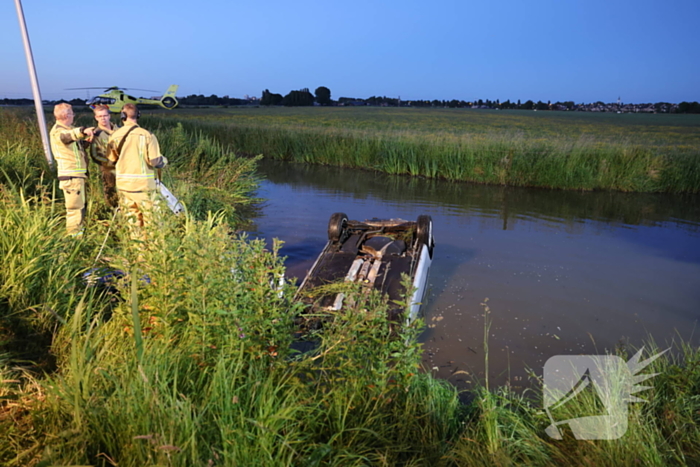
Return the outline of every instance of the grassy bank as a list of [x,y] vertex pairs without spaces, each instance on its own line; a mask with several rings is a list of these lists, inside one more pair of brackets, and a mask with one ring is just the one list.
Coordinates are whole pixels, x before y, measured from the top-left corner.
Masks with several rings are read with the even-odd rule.
[[615,190],[631,192],[699,192],[700,186],[700,117],[692,115],[603,114],[576,112],[495,111],[452,109],[368,108],[242,108],[238,109],[191,109],[157,113],[157,118],[167,122],[183,122],[187,128],[197,129],[240,151],[288,161],[350,167],[441,179],[503,185],[588,190]]
[[[276,248],[266,251],[262,242],[232,235],[225,215],[191,211],[185,216],[157,215],[147,246],[129,241],[118,219],[92,205],[86,236],[70,240],[64,236],[63,209],[37,144],[27,139],[27,150],[10,149],[0,161],[0,256],[0,422],[0,463],[7,466],[90,465],[108,466],[359,465],[453,466],[474,465],[693,465],[700,462],[700,351],[682,345],[653,363],[648,373],[660,373],[648,385],[654,388],[641,394],[649,403],[630,405],[628,435],[613,441],[552,440],[543,433],[549,422],[535,389],[530,398],[514,394],[506,388],[476,388],[462,404],[454,388],[419,371],[420,349],[415,340],[420,324],[393,334],[385,318],[386,305],[379,297],[357,294],[358,310],[342,310],[315,337],[319,345],[310,353],[300,354],[291,345],[298,305],[288,302],[293,293],[287,285],[283,295],[269,284],[285,270]],[[177,148],[184,137],[181,159],[172,161],[191,171],[189,149],[202,145],[200,157],[210,161],[220,147],[180,130],[159,132],[164,147]],[[82,275],[95,266],[117,268],[125,273],[106,287],[90,286]],[[13,124],[26,131],[26,121],[0,112],[0,135],[7,139]],[[581,400],[573,410],[597,410],[595,401]],[[191,180],[173,169],[173,188]]]

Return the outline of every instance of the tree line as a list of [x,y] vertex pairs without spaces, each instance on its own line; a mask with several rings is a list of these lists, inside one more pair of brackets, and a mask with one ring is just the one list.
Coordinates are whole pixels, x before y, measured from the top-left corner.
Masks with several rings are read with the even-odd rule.
[[315,104],[322,105],[357,106],[421,107],[458,108],[542,110],[553,110],[584,111],[590,110],[603,111],[649,111],[673,113],[700,113],[700,104],[696,102],[682,102],[678,104],[663,102],[640,104],[632,104],[604,103],[600,101],[587,104],[583,103],[577,104],[573,101],[548,102],[528,100],[524,102],[520,100],[512,102],[508,100],[502,102],[498,99],[494,101],[480,99],[473,101],[455,100],[406,100],[383,96],[373,96],[365,99],[361,98],[341,97],[336,101],[331,99],[331,92],[329,88],[323,86],[316,89],[315,96],[311,94],[308,88],[290,92],[284,96],[280,94],[270,92],[268,88],[263,91],[259,104],[267,106],[310,106]]
[[456,100],[401,100],[397,98],[374,96],[366,99],[342,97],[338,99],[337,105],[350,106],[384,106],[454,108],[499,109],[542,110],[553,110],[584,111],[588,110],[607,111],[647,111],[654,111],[672,113],[700,113],[700,105],[696,102],[682,102],[678,104],[663,102],[654,103],[632,104],[604,103],[600,101],[589,103],[581,103],[577,104],[573,101],[548,102],[528,100],[522,103],[520,99],[515,102],[495,100],[496,101],[478,99],[473,101]]
[[[331,99],[331,91],[328,87],[319,86],[312,95],[308,88],[294,90],[283,96],[268,89],[263,90],[261,99],[243,99],[226,96],[220,97],[214,94],[207,96],[194,94],[177,98],[181,106],[231,106],[254,105],[277,106],[311,106],[315,105],[413,107],[466,108],[489,109],[554,110],[583,110],[614,111],[621,110],[630,111],[630,107],[650,111],[677,113],[700,114],[700,103],[686,101],[676,104],[663,102],[642,104],[629,104],[625,105],[613,103],[606,104],[601,101],[587,104],[570,101],[545,102],[528,100],[524,102],[517,100],[517,102],[482,99],[472,101],[456,100],[404,100],[383,96],[373,96],[365,99],[361,98],[341,97],[336,101]],[[33,100],[25,98],[13,99],[0,99],[0,105],[33,105]],[[47,105],[54,105],[60,102],[67,102],[73,105],[84,105],[86,100],[76,98],[71,100],[42,101]]]
[[283,96],[281,94],[273,93],[266,89],[262,92],[262,96],[260,101],[260,105],[270,106],[273,105],[296,106],[311,106],[315,103],[322,105],[332,105],[331,92],[329,88],[322,86],[316,89],[313,96],[308,88],[290,91],[287,95]]

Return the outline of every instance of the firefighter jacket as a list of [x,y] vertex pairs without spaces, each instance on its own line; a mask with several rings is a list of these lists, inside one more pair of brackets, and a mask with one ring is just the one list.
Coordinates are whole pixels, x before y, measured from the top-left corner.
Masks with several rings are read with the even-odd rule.
[[112,130],[108,130],[97,127],[95,129],[95,135],[90,146],[90,155],[94,162],[104,167],[112,167],[114,166],[113,162],[108,159],[108,139],[118,128],[116,125],[112,124]]
[[109,138],[109,159],[116,164],[116,186],[118,191],[139,192],[156,190],[155,175],[155,169],[166,167],[168,159],[161,155],[158,141],[154,135],[134,123],[127,121],[124,126],[115,131]]
[[50,136],[51,148],[57,163],[58,180],[66,180],[70,178],[87,178],[87,158],[85,150],[86,137],[83,133],[84,127],[77,128],[72,126],[65,126],[57,122],[52,128],[50,132]]

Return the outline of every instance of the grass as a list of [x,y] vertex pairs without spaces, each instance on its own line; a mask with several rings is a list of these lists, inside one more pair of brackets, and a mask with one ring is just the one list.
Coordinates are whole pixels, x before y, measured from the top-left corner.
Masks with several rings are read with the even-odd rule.
[[239,224],[250,216],[259,200],[253,196],[259,182],[255,169],[258,158],[246,158],[238,157],[221,143],[201,132],[195,133],[187,133],[180,124],[172,128],[159,132],[162,152],[169,158],[170,168],[166,181],[174,183],[177,189],[175,194],[199,220],[203,219],[207,212],[223,212],[228,222],[232,224]]
[[[340,466],[577,465],[697,465],[700,461],[700,350],[682,342],[652,364],[648,372],[658,373],[643,396],[650,402],[630,405],[629,434],[614,441],[551,440],[543,432],[550,422],[540,407],[541,395],[536,389],[517,395],[505,388],[475,387],[465,403],[453,387],[420,371],[420,346],[415,342],[422,323],[396,330],[386,318],[387,305],[379,296],[360,294],[354,309],[338,312],[314,336],[318,346],[303,355],[293,349],[294,321],[300,305],[289,302],[294,290],[286,284],[282,295],[271,283],[285,271],[278,244],[266,251],[264,242],[233,234],[225,213],[156,214],[147,245],[131,241],[118,216],[115,221],[93,201],[86,235],[78,240],[65,238],[60,199],[56,199],[49,174],[41,178],[41,149],[28,140],[28,155],[0,161],[5,172],[16,176],[2,178],[0,246],[3,260],[0,281],[0,463],[9,466],[85,465],[114,466],[168,465],[173,466],[266,465]],[[124,271],[107,287],[90,286],[81,275],[94,264]],[[161,134],[164,147],[178,138],[198,138],[184,129]],[[174,167],[189,165],[184,148],[181,158],[173,157],[173,181],[184,178]],[[575,410],[594,410],[596,403],[583,400]],[[39,335],[45,338],[28,353],[26,344]],[[486,309],[485,332],[490,328]]]
[[578,112],[491,111],[453,109],[368,108],[298,108],[187,109],[153,114],[153,121],[166,126],[181,122],[187,128],[205,133],[243,153],[258,154],[280,160],[366,169],[396,174],[501,185],[586,190],[612,190],[630,192],[698,192],[700,188],[700,144],[699,117],[688,115],[669,115],[605,114]]

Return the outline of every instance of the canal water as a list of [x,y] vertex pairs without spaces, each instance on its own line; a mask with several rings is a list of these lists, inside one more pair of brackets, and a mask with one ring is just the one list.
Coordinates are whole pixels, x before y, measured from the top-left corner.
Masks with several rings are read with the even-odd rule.
[[[462,389],[485,379],[485,361],[488,357],[489,383],[527,388],[533,375],[541,376],[544,363],[554,355],[600,354],[622,348],[633,349],[653,341],[662,349],[679,339],[697,345],[700,340],[700,196],[582,192],[486,186],[402,177],[355,170],[263,161],[259,171],[265,179],[258,194],[266,200],[251,235],[283,240],[288,276],[302,279],[327,241],[327,221],[333,212],[345,212],[350,219],[387,218],[414,220],[423,213],[433,217],[436,245],[423,312],[427,327],[422,336],[424,369]],[[485,351],[485,303],[489,308],[488,356]]]

